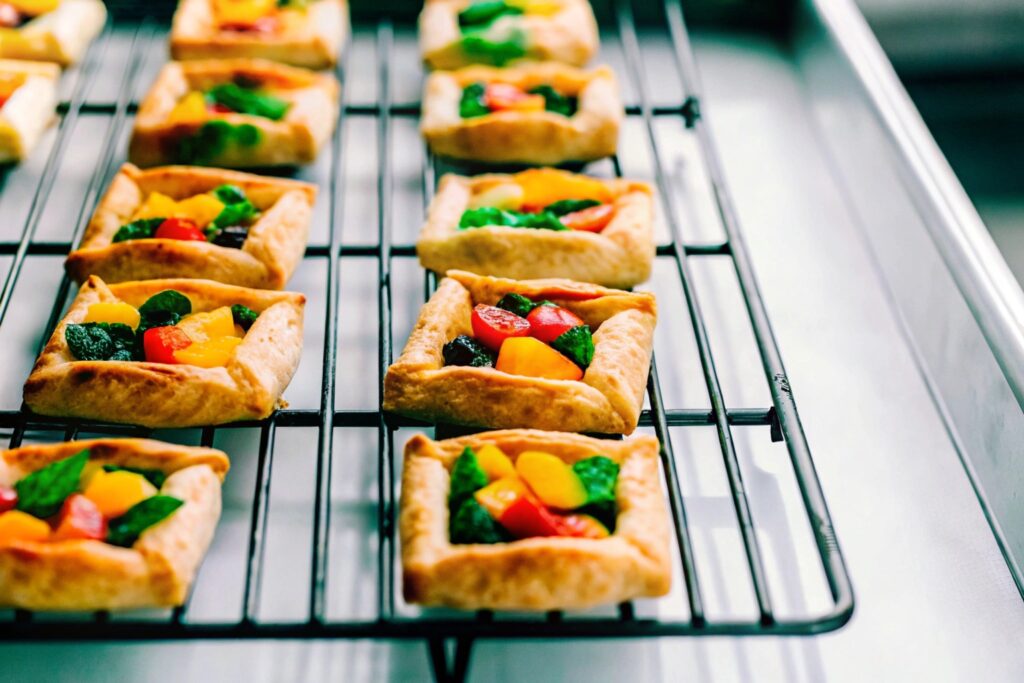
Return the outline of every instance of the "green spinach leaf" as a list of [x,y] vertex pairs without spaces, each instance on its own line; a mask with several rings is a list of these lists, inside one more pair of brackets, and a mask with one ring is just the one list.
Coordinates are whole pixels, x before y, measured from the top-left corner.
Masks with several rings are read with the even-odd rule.
[[260,314],[242,304],[236,304],[231,306],[232,317],[235,323],[242,327],[243,330],[248,331]]
[[103,323],[92,322],[78,324],[72,323],[65,326],[65,338],[72,356],[81,361],[134,360],[134,352],[135,334],[129,326],[121,323]]
[[532,94],[539,94],[543,96],[545,100],[545,110],[568,117],[576,114],[577,102],[576,98],[570,98],[560,93],[551,86],[546,84],[542,84],[527,91]]
[[236,112],[265,118],[276,121],[282,119],[291,105],[283,99],[229,82],[216,85],[206,93],[206,98],[214,103],[223,105]]
[[537,306],[533,301],[526,297],[516,293],[507,293],[497,302],[496,306],[524,318]]
[[17,509],[39,518],[46,518],[58,513],[66,498],[77,491],[80,478],[89,457],[89,452],[88,448],[72,456],[50,464],[26,476],[14,484],[18,496]]
[[567,199],[557,201],[545,207],[545,211],[553,214],[557,216],[561,216],[594,207],[602,203],[595,200],[587,199],[581,200]]
[[466,335],[459,335],[444,345],[442,349],[442,355],[446,366],[494,367],[495,357],[493,353],[474,339]]
[[110,520],[108,527],[107,543],[121,547],[132,547],[145,530],[162,521],[183,505],[185,502],[175,497],[157,494],[137,503],[121,516]]
[[529,213],[500,209],[493,207],[483,207],[464,211],[459,222],[459,229],[464,229],[491,226],[500,226],[563,231],[567,229],[554,214],[544,211],[537,213]]
[[610,532],[614,531],[617,514],[616,497],[616,489],[618,476],[620,468],[618,464],[609,458],[598,454],[575,463],[572,468],[582,482],[587,494],[587,503],[577,511],[593,516],[608,528]]
[[471,118],[489,114],[490,110],[483,100],[486,89],[484,83],[476,82],[465,87],[462,92],[459,105],[459,113],[461,118]]
[[133,221],[120,227],[114,235],[111,242],[115,243],[130,240],[152,238],[156,230],[166,219],[162,217],[157,218],[146,218]]
[[477,26],[488,24],[502,16],[523,14],[523,8],[510,5],[503,0],[476,0],[458,13],[458,22],[460,27]]
[[[176,316],[179,320],[192,312],[192,305],[188,297],[175,290],[163,290],[149,298],[138,308],[141,318],[149,320],[164,320]],[[162,323],[165,324],[176,324],[174,323]]]
[[480,466],[472,448],[466,447],[455,462],[452,469],[450,479],[449,504],[450,511],[454,514],[461,506],[464,501],[472,498],[474,493],[488,483],[487,475]]
[[484,507],[479,504],[472,496],[463,501],[451,518],[449,526],[450,542],[454,544],[497,543],[508,540],[509,536]]
[[566,356],[581,368],[585,370],[593,360],[594,346],[591,332],[589,326],[582,325],[568,330],[551,342],[551,347]]
[[212,193],[215,197],[225,205],[229,205],[248,201],[247,197],[242,189],[236,186],[228,184],[223,184],[214,189]]

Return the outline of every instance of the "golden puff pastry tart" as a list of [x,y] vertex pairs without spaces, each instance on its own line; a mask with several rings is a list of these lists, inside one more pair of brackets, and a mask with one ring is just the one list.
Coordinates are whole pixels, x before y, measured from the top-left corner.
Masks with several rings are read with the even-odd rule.
[[425,4],[419,19],[419,36],[421,53],[425,63],[433,69],[452,69],[476,63],[502,65],[517,59],[555,61],[577,66],[584,66],[597,51],[599,40],[597,23],[588,0],[436,0]]
[[213,535],[221,512],[221,483],[230,465],[225,454],[215,449],[180,446],[144,439],[99,439],[74,442],[28,446],[0,452],[0,605],[33,610],[103,610],[169,607],[183,604]]
[[129,160],[142,167],[176,163],[236,168],[253,167],[290,166],[312,162],[335,128],[340,86],[334,76],[262,60],[248,59],[190,61],[166,64],[140,105],[129,147]]
[[204,280],[173,279],[107,284],[93,275],[85,283],[44,348],[24,386],[24,401],[33,412],[42,415],[169,428],[208,425],[266,418],[282,403],[280,398],[300,362],[305,297],[298,293],[248,289]]
[[435,442],[419,433],[406,443],[399,522],[405,600],[412,603],[468,609],[538,610],[580,609],[668,593],[671,585],[669,521],[659,476],[659,443],[653,436],[639,436],[624,440],[604,440],[569,433],[508,429]]
[[23,59],[57,63],[64,66],[78,62],[83,56],[89,45],[101,31],[106,23],[107,13],[104,3],[99,0],[11,0],[4,4],[5,10],[0,15],[0,58]]
[[499,164],[556,165],[569,162],[585,162],[616,154],[620,126],[624,113],[617,82],[611,68],[601,67],[586,71],[552,62],[522,64],[506,68],[472,66],[453,71],[437,71],[428,76],[425,86],[421,131],[431,150],[437,155],[454,159]]
[[0,59],[0,163],[17,162],[28,156],[46,130],[54,122],[57,100],[57,84],[60,74],[59,66],[50,63]]
[[65,265],[70,276],[80,283],[95,274],[108,283],[174,277],[202,278],[235,285],[265,289],[282,289],[303,257],[317,188],[313,184],[228,170],[180,166],[160,167],[144,170],[127,163],[117,173],[91,219],[80,247],[69,255]]
[[480,276],[461,271],[449,271],[430,300],[424,306],[405,348],[385,376],[383,409],[436,423],[450,423],[490,428],[527,428],[629,435],[638,424],[649,369],[656,318],[655,295],[645,292],[632,293],[563,279],[517,280]]
[[348,10],[346,0],[181,0],[174,16],[170,38],[171,56],[177,60],[236,58],[259,58],[317,70],[330,68],[336,64],[348,30]]
[[625,289],[644,282],[649,276],[654,255],[652,188],[646,183],[620,179],[604,180],[548,168],[526,170],[513,175],[497,174],[471,176],[445,175],[441,180],[416,246],[422,267],[441,273],[455,269],[515,279],[561,277]]

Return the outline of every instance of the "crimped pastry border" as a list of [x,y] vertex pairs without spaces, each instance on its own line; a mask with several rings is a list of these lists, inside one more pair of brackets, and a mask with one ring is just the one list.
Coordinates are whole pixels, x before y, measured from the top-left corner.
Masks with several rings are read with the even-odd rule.
[[41,15],[14,30],[19,36],[14,40],[0,40],[0,57],[5,58],[51,62],[66,66],[73,64],[81,59],[89,45],[101,31],[106,23],[107,13],[104,3],[99,0],[63,0],[55,10]]
[[601,232],[529,230],[498,226],[458,230],[458,223],[474,192],[492,185],[513,180],[513,175],[490,174],[471,177],[447,175],[442,178],[416,245],[422,267],[442,273],[455,268],[480,274],[520,279],[547,277],[562,277],[617,288],[629,288],[643,282],[649,277],[655,250],[653,235],[653,189],[646,183],[618,179],[602,180],[614,199],[616,213],[610,224]]
[[[298,365],[301,357],[304,296],[298,293],[248,289],[205,280],[169,279],[122,283],[108,286],[95,275],[86,281],[40,355],[24,387],[24,400],[29,408],[40,415],[79,418],[140,425],[153,428],[169,428],[219,424],[248,419],[263,419],[273,412]],[[67,324],[81,322],[92,303],[122,301],[137,307],[153,294],[172,288],[189,297],[196,312],[239,303],[261,313],[225,367],[212,368],[129,361],[76,361],[71,355],[63,334]]]
[[[434,422],[446,422],[493,428],[524,428],[616,434],[630,434],[638,424],[648,374],[657,314],[654,294],[644,292],[632,293],[561,279],[519,281],[475,275],[461,271],[450,271],[423,308],[401,356],[388,370],[384,382],[383,409]],[[548,299],[578,314],[594,331],[595,357],[580,381],[558,380],[512,375],[489,368],[443,366],[442,346],[459,334],[471,334],[470,313],[476,303],[494,304],[506,293],[517,293],[535,300]]]
[[[658,471],[659,442],[652,436],[637,436],[621,441],[604,440],[573,434],[532,430],[509,430],[483,433],[436,442],[419,433],[411,438],[405,449],[399,522],[403,571],[403,592],[407,602],[470,609],[543,610],[576,609],[668,593],[671,581],[668,517]],[[617,493],[619,511],[615,533],[606,539],[536,538],[501,544],[452,545],[448,539],[448,496],[451,466],[466,445],[477,449],[489,443],[498,446],[514,461],[523,450],[542,450],[571,463],[599,453],[621,464]]]
[[88,610],[166,607],[183,604],[202,559],[212,539],[221,509],[221,483],[229,466],[226,454],[215,449],[180,446],[146,439],[97,439],[65,443],[36,445],[0,452],[0,484],[10,485],[32,471],[89,447],[91,462],[162,470],[169,476],[160,492],[182,498],[186,503],[165,521],[145,531],[133,548],[122,548],[91,540],[52,542],[15,541],[0,544],[0,605],[35,610]]
[[181,0],[173,18],[170,39],[171,57],[176,60],[243,58],[258,58],[316,70],[331,68],[337,63],[344,42],[349,31],[348,7],[346,0],[318,0],[308,6],[306,20],[297,30],[285,35],[265,35],[218,31],[215,25],[211,0]]
[[[98,275],[107,283],[173,277],[203,278],[240,286],[268,289],[282,289],[303,257],[317,188],[311,183],[204,167],[172,166],[142,170],[131,164],[124,164],[115,176],[90,221],[81,244],[68,257],[65,266],[70,276],[81,284],[90,275]],[[223,183],[240,187],[261,212],[241,249],[229,248],[206,242],[148,239],[112,243],[112,238],[119,228],[129,221],[148,193],[155,191],[180,199],[210,191]]]
[[167,119],[178,100],[194,88],[204,89],[240,76],[275,84],[288,90],[276,94],[292,104],[282,120],[274,121],[262,117],[238,113],[219,114],[218,119],[235,125],[250,124],[262,133],[259,142],[251,147],[227,146],[224,151],[210,159],[208,165],[235,168],[297,165],[312,162],[334,129],[340,86],[335,77],[327,73],[320,74],[304,69],[259,59],[240,58],[167,63],[162,69],[140,105],[129,146],[128,159],[141,168],[175,163],[175,145],[182,136],[195,133],[203,123],[168,123]]
[[[586,71],[555,62],[522,63],[504,69],[482,66],[472,66],[452,71],[436,71],[427,78],[424,91],[421,131],[433,152],[444,157],[490,163],[514,163],[553,165],[575,161],[590,161],[615,154],[620,126],[624,111],[616,79],[610,67],[602,66]],[[502,111],[468,119],[459,117],[459,103],[463,87],[477,81],[508,83],[526,89],[542,84],[550,84],[561,92],[578,96],[578,109],[571,118],[546,111],[538,112]]]
[[55,111],[57,100],[57,82],[60,76],[60,68],[57,64],[9,59],[0,59],[0,74],[22,76],[26,79],[11,95],[0,110],[0,163],[22,160],[30,154],[44,132],[56,120]]
[[[584,66],[597,51],[599,43],[598,26],[589,2],[585,0],[562,0],[563,9],[552,16],[527,15],[522,17],[529,39],[526,59],[559,62],[575,66]],[[431,69],[453,69],[472,64],[473,60],[466,57],[460,48],[461,32],[458,25],[458,12],[468,4],[468,0],[436,0],[426,3],[419,17],[419,43],[423,60]]]

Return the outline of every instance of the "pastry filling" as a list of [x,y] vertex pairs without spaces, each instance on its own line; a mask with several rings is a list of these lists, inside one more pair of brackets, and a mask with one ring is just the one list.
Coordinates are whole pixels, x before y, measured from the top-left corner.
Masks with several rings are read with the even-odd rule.
[[535,302],[518,294],[511,293],[503,296],[496,306],[477,304],[471,314],[472,336],[460,335],[443,346],[442,355],[446,366],[491,367],[505,373],[548,379],[580,380],[593,359],[594,345],[591,330],[581,319],[569,310],[547,301]]
[[210,192],[197,195],[178,201],[158,192],[150,193],[129,222],[118,229],[112,239],[114,243],[139,239],[168,239],[188,241],[207,241],[220,246],[232,248],[242,248],[252,225],[259,218],[259,212],[240,188],[232,185],[221,185]]
[[510,61],[526,56],[529,46],[529,32],[523,19],[527,15],[551,16],[562,10],[562,4],[557,0],[473,0],[458,13],[457,18],[461,36],[458,44],[462,52],[476,62],[502,65]]
[[95,303],[89,306],[83,322],[67,324],[64,336],[72,356],[78,361],[127,361],[190,365],[207,368],[225,366],[260,313],[240,304],[225,306],[206,312],[193,313],[191,301],[184,295],[174,290],[166,290],[153,295],[138,309],[124,302]]
[[230,82],[218,84],[205,91],[192,90],[179,100],[168,116],[168,123],[188,123],[204,121],[226,114],[236,113],[260,117],[275,121],[281,120],[286,114],[291,105],[285,100],[261,89],[259,85],[245,78],[239,78]]
[[476,451],[467,447],[455,462],[451,472],[449,499],[449,536],[452,544],[497,543],[529,538],[554,536],[601,539],[614,532],[617,511],[616,498],[619,465],[605,456],[595,455],[569,465],[554,455],[540,451],[527,451],[520,453],[514,464],[508,456],[494,445],[487,445]]
[[479,190],[471,197],[469,207],[461,216],[458,226],[460,230],[493,226],[544,229],[560,231],[573,230],[599,233],[611,222],[615,214],[613,198],[607,187],[598,180],[551,169],[534,169],[513,175],[510,180],[497,183]]
[[5,73],[0,75],[0,108],[2,108],[18,89],[24,84],[26,77],[24,74],[17,74]]
[[0,3],[0,28],[14,29],[22,26],[40,15],[51,12],[59,6],[59,0],[12,0],[8,2]]
[[315,0],[214,0],[213,9],[217,28],[222,32],[262,35],[270,35],[284,32],[301,21],[304,17],[307,6]]
[[475,82],[463,88],[459,108],[461,119],[473,118],[504,111],[531,112],[550,112],[568,117],[574,116],[578,107],[577,97],[562,94],[550,85],[544,84],[525,90],[513,84],[497,82],[489,83]]
[[143,532],[165,520],[185,503],[181,499],[159,493],[167,477],[163,471],[131,468],[111,464],[101,465],[89,461],[89,450],[83,450],[77,454],[50,464],[22,478],[11,487],[0,485],[0,544],[15,541],[53,542],[79,540],[96,540],[127,548],[132,547]]

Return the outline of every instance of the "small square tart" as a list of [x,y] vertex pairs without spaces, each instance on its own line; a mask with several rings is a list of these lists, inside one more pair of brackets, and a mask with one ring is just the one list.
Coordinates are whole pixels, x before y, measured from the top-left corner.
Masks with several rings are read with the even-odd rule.
[[62,0],[55,10],[37,16],[19,27],[0,29],[0,58],[23,59],[57,63],[63,66],[74,64],[81,59],[90,43],[100,32],[106,23],[107,13],[104,3],[99,0]]
[[[588,0],[550,0],[563,6],[560,10],[550,15],[530,14],[520,17],[528,39],[526,59],[559,62],[576,66],[584,66],[597,51],[599,40],[597,23]],[[460,46],[462,35],[458,22],[458,14],[473,0],[433,0],[426,3],[419,19],[419,37],[421,53],[425,63],[433,69],[454,69],[480,61],[464,54]]]
[[107,464],[159,470],[169,475],[159,493],[179,498],[185,503],[163,522],[144,531],[132,548],[117,547],[98,540],[24,541],[0,542],[0,602],[1,606],[37,610],[96,610],[168,607],[183,604],[203,557],[213,537],[221,509],[221,483],[229,466],[225,453],[214,449],[179,446],[146,439],[98,439],[55,444],[33,445],[0,452],[0,485],[11,486],[23,477],[51,463],[89,448],[92,467]]
[[448,175],[442,178],[416,245],[422,267],[441,273],[454,269],[489,275],[519,279],[561,277],[618,288],[630,288],[645,281],[649,276],[654,255],[652,188],[646,183],[618,179],[602,181],[613,198],[615,213],[611,222],[599,233],[491,226],[468,229],[457,228],[462,214],[468,208],[473,194],[503,182],[513,182],[514,175],[490,174],[471,177]]
[[277,34],[249,33],[219,30],[214,14],[213,2],[209,0],[181,0],[174,15],[170,38],[171,56],[176,60],[239,58],[259,58],[317,70],[330,68],[336,64],[348,29],[348,10],[346,0],[314,0],[308,4],[304,17]]
[[[282,289],[304,255],[313,205],[317,192],[316,185],[293,180],[261,176],[227,170],[180,166],[160,167],[142,171],[130,164],[125,164],[116,175],[91,220],[80,247],[70,254],[66,262],[67,272],[80,284],[90,275],[97,275],[108,283],[173,277],[205,278],[228,284],[266,289]],[[167,239],[128,240],[112,244],[113,236],[121,226],[129,222],[148,194],[158,192],[179,200],[210,191],[223,184],[238,186],[261,213],[250,229],[241,249],[219,246],[210,242]]]
[[[247,289],[204,280],[166,279],[108,285],[94,275],[86,281],[40,355],[24,387],[24,401],[37,414],[141,425],[152,428],[171,428],[217,424],[267,417],[273,412],[298,365],[301,355],[304,296],[297,293]],[[83,321],[91,303],[123,301],[137,308],[155,293],[173,288],[189,298],[196,313],[238,303],[261,313],[224,367],[203,368],[194,365],[127,361],[78,361],[71,354],[65,339],[65,326]]]
[[268,85],[276,96],[292,104],[284,117],[277,121],[258,116],[236,113],[219,114],[206,120],[222,120],[234,125],[249,124],[260,130],[260,140],[254,145],[244,147],[231,143],[222,152],[211,157],[204,165],[237,168],[304,164],[314,161],[320,147],[328,140],[334,128],[340,87],[334,76],[257,59],[234,59],[168,63],[164,66],[139,107],[129,148],[129,160],[142,167],[178,162],[177,143],[182,137],[196,133],[205,121],[169,123],[167,119],[177,102],[191,90],[205,90],[240,77]]
[[38,142],[43,133],[54,122],[57,99],[57,81],[60,75],[60,69],[56,64],[40,62],[0,59],[0,77],[24,78],[23,82],[17,87],[0,109],[0,163],[19,161],[27,157]]
[[[405,600],[414,603],[472,609],[535,610],[580,609],[642,597],[666,595],[671,585],[668,517],[658,471],[658,440],[650,436],[638,436],[622,441],[596,439],[574,434],[528,430],[510,430],[483,433],[436,442],[419,433],[406,444],[399,523]],[[607,456],[621,465],[616,491],[618,514],[614,534],[603,539],[553,537],[531,538],[506,543],[453,545],[449,541],[448,498],[451,466],[466,446],[477,450],[492,443],[515,461],[523,451],[537,450],[549,453],[570,464],[596,454]]]
[[[425,86],[421,131],[433,152],[442,157],[490,163],[550,165],[596,160],[616,153],[619,129],[624,112],[616,79],[611,69],[604,66],[587,71],[552,62],[524,63],[503,69],[475,65],[454,71],[437,71],[428,76]],[[459,105],[463,89],[474,82],[511,84],[526,90],[546,83],[565,95],[578,97],[577,112],[569,117],[546,111],[502,111],[466,119],[459,115]]]
[[[561,279],[519,281],[474,275],[463,271],[449,271],[430,300],[425,304],[403,352],[387,372],[384,383],[383,409],[434,422],[446,422],[492,428],[529,428],[629,435],[638,424],[650,362],[656,318],[655,296],[647,292],[627,292]],[[558,380],[509,374],[490,367],[444,366],[442,346],[460,334],[472,335],[471,312],[475,303],[494,305],[506,293],[517,293],[535,301],[549,300],[577,314],[593,330],[594,358],[580,381]]]

